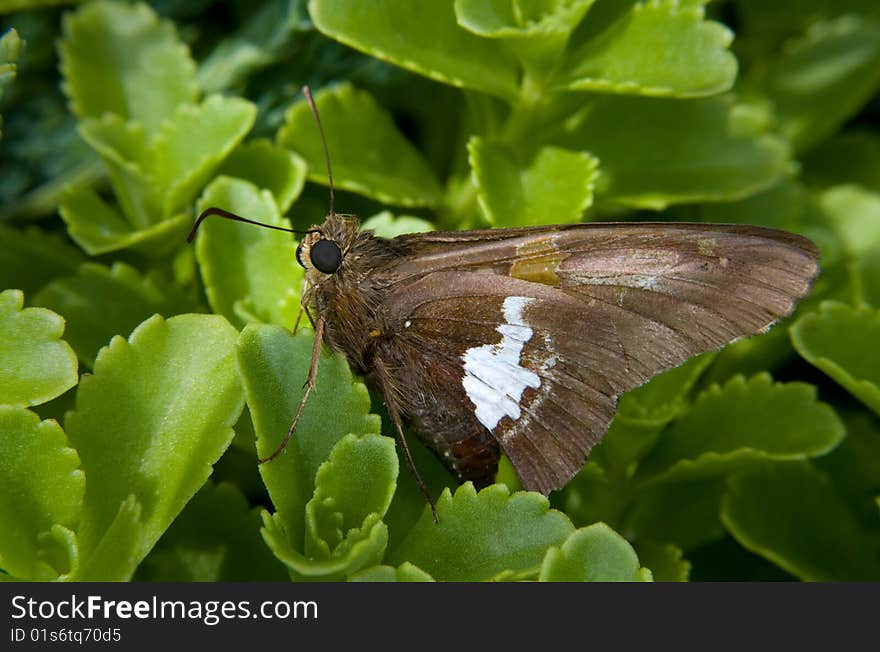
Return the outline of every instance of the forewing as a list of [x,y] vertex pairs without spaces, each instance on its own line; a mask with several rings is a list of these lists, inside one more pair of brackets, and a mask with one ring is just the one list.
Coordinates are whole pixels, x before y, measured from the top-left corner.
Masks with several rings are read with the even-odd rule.
[[806,293],[817,270],[815,249],[809,241],[788,233],[753,227],[705,225],[620,225],[614,224],[509,232],[497,231],[489,241],[465,233],[465,240],[455,240],[455,234],[432,234],[430,239],[405,241],[394,282],[390,283],[386,317],[402,343],[457,370],[463,393],[478,419],[500,443],[526,488],[548,492],[565,484],[583,464],[591,447],[605,434],[619,395],[691,356],[763,330],[792,311],[796,300]]

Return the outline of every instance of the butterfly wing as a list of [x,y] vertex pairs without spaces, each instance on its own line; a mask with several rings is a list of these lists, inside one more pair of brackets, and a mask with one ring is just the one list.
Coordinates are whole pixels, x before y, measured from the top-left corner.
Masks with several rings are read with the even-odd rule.
[[734,225],[625,223],[405,236],[394,240],[397,259],[376,272],[375,282],[387,284],[386,318],[397,346],[412,348],[411,357],[423,363],[426,373],[459,380],[457,387],[443,387],[441,400],[466,402],[476,419],[493,435],[512,463],[525,487],[546,493],[565,484],[582,466],[591,448],[605,434],[620,394],[699,353],[716,349],[737,338],[761,332],[792,311],[798,298],[806,294],[817,271],[815,247],[807,239],[782,231]]

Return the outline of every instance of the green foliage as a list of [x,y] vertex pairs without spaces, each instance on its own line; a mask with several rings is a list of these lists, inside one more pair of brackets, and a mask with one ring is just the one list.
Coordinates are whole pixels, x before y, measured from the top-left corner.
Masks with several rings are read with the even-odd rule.
[[[238,5],[240,24],[231,32],[206,9],[98,1],[10,14],[0,41],[0,107],[4,153],[0,183],[0,572],[15,579],[191,581],[288,580],[414,581],[449,580],[654,581],[791,576],[805,580],[880,579],[880,364],[875,343],[880,335],[880,143],[876,94],[880,88],[880,13],[875,2],[709,0],[436,0],[284,0]],[[292,236],[211,217],[190,246],[184,240],[198,212],[213,205],[277,227],[302,229],[321,221],[327,205],[325,156],[311,112],[296,90],[312,84],[332,159],[338,211],[362,214],[364,227],[384,237],[429,230],[573,223],[591,219],[724,221],[782,227],[810,236],[820,248],[822,274],[790,323],[687,362],[623,396],[609,432],[579,474],[550,500],[521,490],[506,459],[497,483],[479,492],[456,482],[419,442],[409,439],[415,462],[437,502],[437,525],[405,464],[380,401],[339,355],[321,352],[315,390],[285,451],[266,465],[255,462],[277,450],[300,404],[313,348],[306,316],[294,336],[303,278]],[[755,562],[746,572],[736,563],[745,555]]]

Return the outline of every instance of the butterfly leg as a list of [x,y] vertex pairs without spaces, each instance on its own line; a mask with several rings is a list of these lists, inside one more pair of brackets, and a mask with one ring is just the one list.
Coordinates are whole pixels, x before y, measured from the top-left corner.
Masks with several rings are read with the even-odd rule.
[[300,295],[301,297],[300,303],[292,330],[292,334],[296,334],[303,314],[305,314],[314,330],[315,328],[315,322],[310,313],[308,308],[309,294],[309,288],[307,279],[304,277]]
[[386,406],[390,417],[395,427],[397,437],[408,466],[413,474],[419,488],[429,504],[434,522],[439,523],[435,504],[427,487],[420,475],[414,463],[403,432],[402,422],[389,372],[381,360],[377,360],[375,367],[376,375],[380,383]]
[[270,456],[258,460],[259,464],[264,464],[274,459],[284,451],[292,437],[310,395],[315,388],[315,384],[323,336],[325,321],[323,316],[320,316],[315,324],[314,339],[309,371],[305,385],[305,392],[292,422],[286,435],[280,444]]

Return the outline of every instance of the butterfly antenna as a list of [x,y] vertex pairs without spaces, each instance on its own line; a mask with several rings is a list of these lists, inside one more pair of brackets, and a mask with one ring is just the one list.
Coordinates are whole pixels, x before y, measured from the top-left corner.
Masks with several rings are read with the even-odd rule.
[[313,230],[302,231],[269,224],[245,218],[234,213],[215,207],[211,207],[201,212],[187,238],[187,243],[192,243],[198,229],[202,222],[208,217],[213,215],[227,219],[259,226],[266,228],[302,235],[312,232]]
[[323,148],[327,169],[329,188],[329,215],[335,216],[334,203],[334,186],[330,159],[328,147],[317,108],[308,85],[304,85],[302,90],[317,125]]

